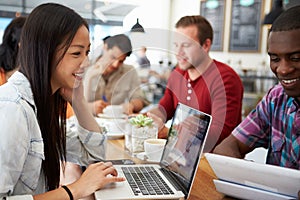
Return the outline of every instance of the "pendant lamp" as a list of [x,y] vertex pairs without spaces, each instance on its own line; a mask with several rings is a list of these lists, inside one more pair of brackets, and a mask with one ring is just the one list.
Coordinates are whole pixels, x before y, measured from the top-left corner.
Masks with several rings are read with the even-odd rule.
[[137,17],[137,21],[135,25],[131,28],[131,32],[139,32],[144,33],[145,31],[143,27],[144,26],[141,26],[140,22],[139,24],[139,20]]
[[271,11],[266,15],[263,21],[264,26],[265,25],[272,24],[277,17],[284,11],[283,6],[283,1],[281,0],[273,0],[272,7]]

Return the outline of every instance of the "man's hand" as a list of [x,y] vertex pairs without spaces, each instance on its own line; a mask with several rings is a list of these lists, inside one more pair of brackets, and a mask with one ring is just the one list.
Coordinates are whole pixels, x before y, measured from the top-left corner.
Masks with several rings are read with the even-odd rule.
[[110,104],[102,100],[96,100],[98,101],[91,102],[89,103],[89,107],[93,114],[94,115],[96,115],[100,113],[103,113],[103,109]]
[[158,132],[159,131],[164,128],[164,123],[160,117],[159,117],[155,114],[148,112],[147,111],[147,116],[153,119],[153,120],[155,124],[158,128]]
[[166,127],[165,126],[165,125],[161,118],[154,114],[149,112],[147,112],[147,116],[152,118],[154,122],[154,123],[158,128],[158,138],[167,138],[168,134],[168,130],[170,130]]
[[122,104],[123,108],[123,112],[128,115],[130,115],[134,113],[134,105],[131,103],[130,102]]

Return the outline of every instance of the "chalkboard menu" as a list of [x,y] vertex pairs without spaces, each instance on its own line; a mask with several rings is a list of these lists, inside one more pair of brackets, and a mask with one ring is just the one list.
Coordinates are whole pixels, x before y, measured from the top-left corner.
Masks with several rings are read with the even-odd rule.
[[231,24],[230,29],[230,38],[229,51],[240,51],[238,52],[247,51],[251,51],[258,52],[260,47],[261,25],[261,18],[262,2],[264,1],[258,0],[251,0],[253,1],[245,0],[232,0]]
[[213,51],[222,51],[223,49],[223,35],[225,15],[224,16],[225,2],[224,0],[218,0],[216,1],[211,1],[201,2],[200,15],[204,16],[210,23],[211,24],[214,31],[213,42],[211,49]]

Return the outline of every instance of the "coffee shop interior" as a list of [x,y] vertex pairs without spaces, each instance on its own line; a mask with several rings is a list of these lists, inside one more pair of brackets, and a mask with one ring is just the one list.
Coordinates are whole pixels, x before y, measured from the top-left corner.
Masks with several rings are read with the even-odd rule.
[[[125,60],[125,63],[131,64],[138,68],[137,59],[137,53],[142,46],[147,48],[146,54],[151,64],[151,69],[159,74],[164,74],[171,70],[176,64],[175,53],[171,50],[173,45],[171,40],[176,20],[185,15],[193,15],[200,14],[206,17],[212,24],[214,31],[214,39],[210,55],[212,57],[231,66],[240,76],[244,85],[243,116],[245,116],[269,88],[277,82],[269,68],[269,61],[267,53],[267,38],[270,25],[272,19],[266,19],[274,16],[272,12],[279,12],[287,8],[300,4],[299,0],[189,0],[129,0],[125,1],[117,0],[90,0],[78,1],[66,0],[62,3],[72,8],[88,20],[90,27],[90,36],[92,45],[91,52],[91,59],[97,57],[104,37],[111,35],[122,33],[129,35],[133,46],[133,54]],[[46,0],[12,0],[8,1],[4,0],[0,0],[0,40],[2,39],[3,31],[12,18],[18,15],[27,15],[35,6],[49,1]],[[162,95],[166,81],[166,77],[150,76],[147,70],[138,70],[142,83],[146,83],[143,89],[148,100],[153,103],[157,103]],[[130,31],[137,25],[141,27],[138,32]]]
[[[272,22],[284,10],[300,4],[300,0],[63,0],[0,0],[0,44],[5,29],[12,19],[19,16],[26,16],[38,5],[49,2],[53,2],[65,5],[73,9],[88,21],[90,33],[91,51],[88,57],[92,63],[101,55],[103,44],[103,38],[123,33],[130,38],[132,46],[132,53],[123,63],[135,66],[139,76],[142,90],[149,104],[142,112],[155,106],[163,95],[168,78],[168,74],[176,67],[176,54],[172,40],[175,32],[175,23],[182,17],[188,15],[203,15],[211,24],[214,31],[213,44],[209,52],[210,57],[227,64],[235,70],[242,80],[244,89],[242,111],[243,119],[252,110],[267,91],[278,82],[269,66],[269,57],[267,51],[267,39]],[[110,142],[106,149],[104,157],[116,160],[123,159],[127,161],[132,158],[136,163],[145,161],[145,157],[136,157],[140,160],[128,156],[126,149],[126,134],[123,130],[127,130],[128,126],[124,122],[125,116],[122,120],[111,122],[107,117],[105,126],[116,131],[111,135]],[[198,178],[193,186],[190,199],[200,199],[199,195],[211,195],[204,199],[230,199],[216,191],[212,179],[216,177],[212,170],[202,162],[202,171],[198,172]],[[266,150],[262,149],[247,155],[248,159],[264,163]],[[145,47],[145,53],[150,62],[150,66],[143,66],[138,63],[139,52]],[[67,131],[75,129],[75,121],[69,120]],[[99,124],[103,125],[103,119],[97,118]],[[120,131],[120,124],[122,124],[122,131]],[[208,181],[203,183],[203,178]],[[114,124],[119,123],[117,128]],[[123,115],[121,110],[119,116]],[[158,130],[154,130],[156,135]],[[199,188],[204,188],[201,192]]]

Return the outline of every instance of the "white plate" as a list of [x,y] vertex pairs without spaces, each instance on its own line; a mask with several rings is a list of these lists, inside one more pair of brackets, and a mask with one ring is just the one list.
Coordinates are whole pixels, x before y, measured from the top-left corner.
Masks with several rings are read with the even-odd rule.
[[128,117],[126,116],[128,115],[124,114],[117,116],[111,116],[101,113],[100,112],[97,116],[100,118],[109,119],[125,119]]
[[215,179],[213,180],[217,190],[218,191],[226,195],[237,198],[242,199],[255,199],[260,200],[258,199],[269,200],[278,200],[295,199],[295,197],[288,196],[264,190],[251,187],[244,185],[237,184],[225,181]]
[[101,118],[97,118],[97,117],[95,118],[97,122],[100,126],[103,126],[107,128],[107,135],[108,139],[121,139],[124,137],[126,130],[126,123],[127,123],[125,119],[115,119]]

